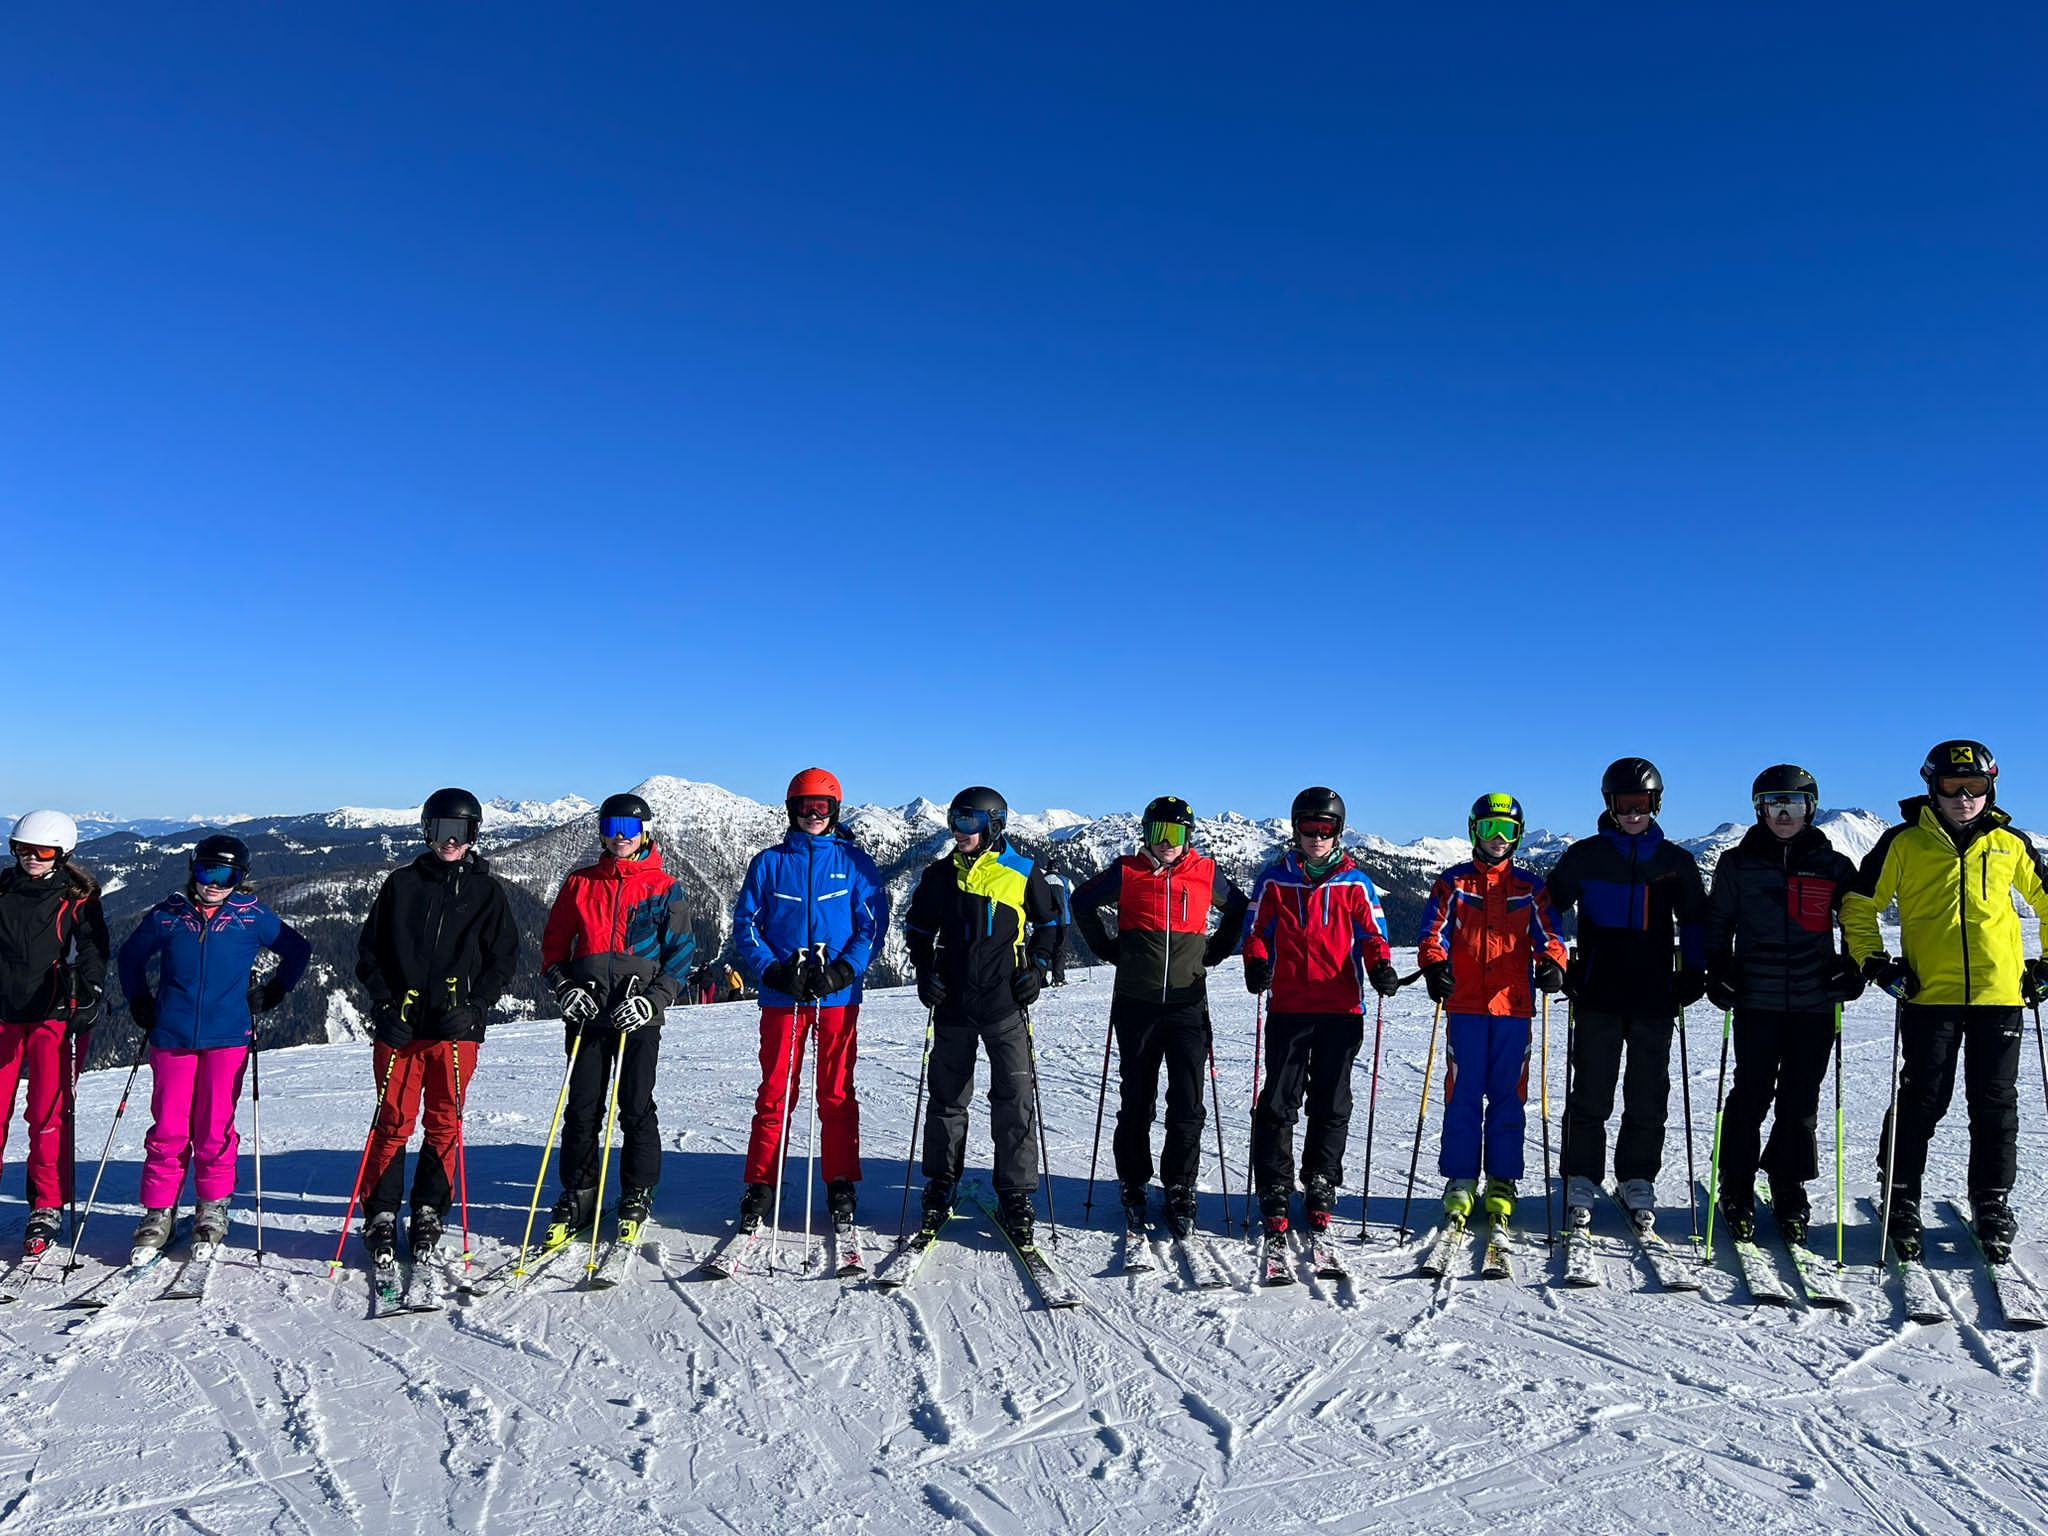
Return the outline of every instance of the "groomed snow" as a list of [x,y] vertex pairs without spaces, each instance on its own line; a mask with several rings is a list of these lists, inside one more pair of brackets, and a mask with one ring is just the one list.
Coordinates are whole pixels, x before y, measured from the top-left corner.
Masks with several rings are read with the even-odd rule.
[[[1049,994],[1036,1014],[1064,1265],[1089,1296],[1080,1312],[1045,1313],[979,1215],[958,1219],[916,1288],[893,1296],[793,1273],[708,1283],[691,1268],[732,1214],[755,1075],[755,1011],[738,1003],[671,1014],[659,1096],[668,1161],[656,1208],[666,1255],[609,1293],[579,1295],[558,1279],[434,1315],[370,1322],[362,1271],[326,1272],[374,1096],[365,1045],[350,1042],[264,1056],[266,1260],[251,1262],[249,1100],[234,1251],[204,1305],[138,1300],[99,1314],[59,1310],[54,1280],[0,1313],[8,1391],[0,1423],[0,1529],[45,1532],[857,1532],[1553,1531],[2007,1533],[2048,1523],[2043,1335],[2008,1332],[1957,1228],[1934,1224],[1933,1263],[1960,1322],[1916,1327],[1864,1276],[1855,1315],[1751,1309],[1726,1270],[1700,1295],[1657,1293],[1602,1210],[1607,1290],[1566,1292],[1551,1281],[1538,1244],[1519,1283],[1414,1279],[1415,1252],[1393,1249],[1431,1015],[1418,987],[1388,1007],[1368,1246],[1358,1288],[1192,1293],[1169,1271],[1134,1280],[1112,1273],[1107,1130],[1092,1224],[1081,1222],[1108,1001],[1106,971]],[[561,1071],[559,1026],[520,1022],[493,1030],[469,1104],[471,1216],[487,1258],[518,1236]],[[924,1018],[907,992],[874,995],[861,1022],[867,1220],[894,1230]],[[1848,1012],[1851,1197],[1872,1194],[1871,1147],[1886,1089],[1891,1007],[1878,996]],[[1231,1208],[1241,1196],[1254,1016],[1233,963],[1213,978]],[[147,1110],[147,1069],[121,1129],[79,1289],[125,1250]],[[2029,1222],[2048,1209],[2048,1150],[2029,1042],[2017,1204]],[[1688,1033],[1697,1156],[1705,1176],[1720,1028],[1702,1007]],[[101,1072],[82,1084],[79,1141],[90,1170],[126,1073]],[[1661,1226],[1683,1242],[1684,1121],[1674,1083]],[[1341,1221],[1356,1234],[1367,1115],[1367,1038]],[[1959,1110],[1936,1140],[1932,1188],[1959,1192],[1965,1139]],[[1434,1195],[1435,1093],[1413,1215],[1427,1226]],[[1550,1030],[1553,1109],[1562,1098],[1563,1009]],[[987,1166],[986,1099],[976,1098],[969,1164]],[[1876,1249],[1859,1214],[1849,1254],[1867,1267]],[[1814,1192],[1824,1222],[1834,1207],[1827,1179]]]

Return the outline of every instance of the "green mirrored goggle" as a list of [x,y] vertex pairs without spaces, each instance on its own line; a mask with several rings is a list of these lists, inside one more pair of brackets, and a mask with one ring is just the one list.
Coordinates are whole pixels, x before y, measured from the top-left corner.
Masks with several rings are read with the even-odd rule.
[[1181,823],[1175,822],[1150,821],[1145,826],[1145,840],[1148,845],[1167,844],[1183,847],[1187,842],[1192,829]]
[[1512,842],[1518,842],[1521,834],[1521,824],[1512,818],[1504,817],[1483,817],[1473,821],[1474,840],[1484,842],[1498,837]]

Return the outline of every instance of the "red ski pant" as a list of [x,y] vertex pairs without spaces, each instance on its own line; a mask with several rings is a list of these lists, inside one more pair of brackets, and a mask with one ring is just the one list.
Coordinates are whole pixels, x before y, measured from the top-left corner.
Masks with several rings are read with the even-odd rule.
[[30,1024],[0,1023],[0,1102],[4,1102],[5,1116],[0,1119],[0,1155],[4,1155],[6,1133],[12,1122],[17,1090],[26,1067],[28,1140],[27,1163],[27,1190],[31,1209],[52,1208],[64,1204],[63,1151],[66,1096],[64,1067],[65,1021],[55,1020]]
[[823,1176],[826,1182],[859,1181],[859,1111],[853,1084],[858,1003],[840,1007],[762,1008],[760,1062],[762,1073],[745,1166],[745,1182],[774,1184],[786,1118],[784,1097],[793,1080],[797,1091],[787,1109],[787,1120],[793,1124],[802,1098],[804,1041],[816,1024],[817,1109],[822,1128]]
[[461,1124],[460,1100],[465,1098],[478,1059],[476,1042],[414,1041],[396,1049],[379,1041],[374,1047],[373,1070],[382,1092],[359,1193],[366,1219],[399,1210],[404,1194],[405,1150],[424,1109],[425,1135],[412,1190],[413,1210],[430,1208],[446,1216],[458,1167]]

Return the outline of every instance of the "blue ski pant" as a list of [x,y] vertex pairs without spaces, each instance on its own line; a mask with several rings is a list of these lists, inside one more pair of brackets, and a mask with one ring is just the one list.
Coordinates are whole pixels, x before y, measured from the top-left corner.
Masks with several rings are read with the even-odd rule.
[[1446,1016],[1447,1069],[1439,1171],[1446,1179],[1477,1179],[1483,1174],[1506,1179],[1520,1179],[1524,1171],[1525,1110],[1532,1021],[1527,1017],[1451,1013]]

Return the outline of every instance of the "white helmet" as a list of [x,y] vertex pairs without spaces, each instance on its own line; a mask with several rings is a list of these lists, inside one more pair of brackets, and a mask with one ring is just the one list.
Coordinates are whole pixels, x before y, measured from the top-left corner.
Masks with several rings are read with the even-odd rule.
[[75,850],[78,842],[78,828],[72,817],[57,810],[40,809],[24,814],[15,824],[11,836],[13,842],[39,846],[56,846],[66,855]]

